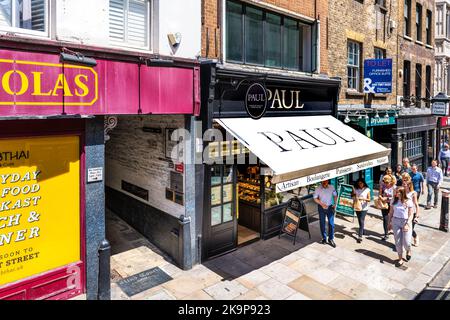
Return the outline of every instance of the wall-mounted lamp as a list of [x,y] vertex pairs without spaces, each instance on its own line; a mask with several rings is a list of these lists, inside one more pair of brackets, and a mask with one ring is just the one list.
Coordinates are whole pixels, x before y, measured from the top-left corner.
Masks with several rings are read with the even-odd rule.
[[65,52],[61,52],[60,55],[60,60],[63,62],[68,62],[72,64],[76,64],[90,66],[96,66],[97,64],[96,60],[92,58],[86,57],[80,53],[74,52],[69,52],[71,53]]
[[377,109],[375,116],[375,118],[378,118],[376,119],[380,118],[378,111]]
[[170,59],[152,58],[146,60],[146,65],[149,66],[173,66],[174,62],[174,61]]
[[178,33],[172,33],[168,34],[168,38],[169,42],[172,47],[178,47],[180,45],[182,38],[182,37],[181,33],[177,32]]
[[384,118],[388,119],[389,117],[388,111],[387,110],[385,115]]
[[349,117],[349,113],[347,110],[346,118],[345,116],[344,123],[349,123],[351,121]]

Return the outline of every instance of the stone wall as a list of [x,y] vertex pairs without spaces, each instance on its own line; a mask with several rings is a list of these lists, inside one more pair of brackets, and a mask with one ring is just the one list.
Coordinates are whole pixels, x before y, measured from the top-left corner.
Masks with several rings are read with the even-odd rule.
[[[170,168],[172,162],[165,157],[165,128],[185,128],[185,118],[181,115],[174,116],[170,115],[146,115],[144,116],[118,116],[118,126],[109,133],[111,138],[106,144],[106,186],[124,193],[157,209],[176,217],[186,214],[184,206],[166,199],[166,187],[170,187],[170,175],[174,168]],[[148,191],[148,201],[122,190],[121,185],[123,180]],[[161,133],[143,132],[142,127],[161,129]]]

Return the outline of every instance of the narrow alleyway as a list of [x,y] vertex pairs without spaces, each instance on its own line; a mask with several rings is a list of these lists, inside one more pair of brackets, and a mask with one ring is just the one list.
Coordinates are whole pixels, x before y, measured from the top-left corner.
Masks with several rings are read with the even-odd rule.
[[[440,208],[423,211],[422,218],[416,229],[420,237],[420,247],[413,247],[412,259],[403,270],[394,267],[396,253],[393,244],[393,236],[386,242],[381,240],[382,222],[379,210],[370,208],[366,221],[367,235],[361,244],[356,243],[357,221],[347,217],[336,219],[336,238],[337,248],[320,244],[319,225],[317,219],[311,219],[311,229],[312,239],[308,239],[308,234],[300,230],[295,247],[289,237],[277,237],[264,241],[259,241],[217,258],[213,259],[186,271],[177,268],[169,258],[133,229],[110,211],[107,216],[107,225],[108,237],[112,246],[111,268],[112,286],[112,299],[326,299],[414,299],[448,261],[450,256],[450,234],[438,230]],[[169,276],[160,284],[128,297],[119,285],[120,280],[154,268],[159,268],[158,272]],[[450,183],[448,179],[443,187],[449,187]],[[421,203],[422,207],[426,197],[422,196]]]

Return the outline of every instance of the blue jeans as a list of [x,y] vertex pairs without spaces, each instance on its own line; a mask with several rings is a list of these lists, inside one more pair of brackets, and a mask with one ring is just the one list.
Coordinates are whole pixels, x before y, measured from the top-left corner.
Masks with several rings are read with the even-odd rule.
[[427,181],[428,194],[427,197],[427,206],[431,206],[432,198],[434,192],[434,203],[435,207],[438,203],[439,197],[439,188],[437,183],[433,182],[429,182]]
[[320,228],[322,236],[322,239],[327,239],[327,235],[325,223],[326,223],[325,218],[326,216],[328,219],[328,232],[329,236],[328,240],[333,240],[334,238],[334,211],[332,206],[330,206],[326,209],[324,209],[319,205],[318,207],[320,223]]

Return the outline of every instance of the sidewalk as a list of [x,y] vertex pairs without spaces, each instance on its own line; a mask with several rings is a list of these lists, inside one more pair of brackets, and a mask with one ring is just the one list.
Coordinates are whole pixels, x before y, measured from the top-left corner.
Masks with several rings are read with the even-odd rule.
[[[192,270],[184,271],[176,267],[171,260],[125,223],[113,214],[108,212],[109,226],[108,237],[114,249],[111,259],[112,279],[112,299],[258,299],[414,299],[434,277],[450,258],[450,235],[439,230],[440,206],[436,209],[426,210],[422,207],[421,221],[415,229],[420,239],[420,247],[413,247],[411,261],[406,264],[407,268],[403,270],[393,266],[397,257],[391,235],[388,241],[380,241],[383,231],[381,215],[379,210],[371,207],[366,218],[366,229],[367,235],[361,244],[356,243],[357,221],[347,217],[336,219],[336,229],[335,240],[338,248],[320,244],[319,222],[314,218],[310,225],[312,237],[311,241],[305,232],[299,230],[298,241],[294,247],[290,238],[285,237],[256,242],[225,255],[196,266]],[[174,279],[130,297],[116,284],[119,280],[157,266]],[[450,179],[446,178],[443,187],[450,188]],[[426,195],[422,195],[420,203],[424,206]]]

